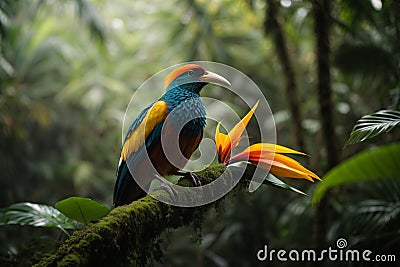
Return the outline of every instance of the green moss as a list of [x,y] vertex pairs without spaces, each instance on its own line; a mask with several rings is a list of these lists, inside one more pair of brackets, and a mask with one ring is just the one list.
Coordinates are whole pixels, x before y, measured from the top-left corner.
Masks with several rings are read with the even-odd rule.
[[[145,266],[150,265],[156,259],[160,258],[161,252],[157,239],[162,232],[167,229],[180,227],[188,224],[192,222],[197,229],[200,237],[200,232],[204,211],[215,205],[215,203],[197,208],[191,208],[173,207],[161,202],[150,196],[147,196],[131,204],[115,208],[103,219],[93,223],[81,230],[76,232],[64,243],[59,248],[52,256],[43,258],[36,266],[125,266],[133,262],[139,266]],[[207,184],[220,177],[226,169],[225,165],[217,164],[197,173],[202,184]],[[190,179],[183,178],[177,183],[182,186],[192,186]],[[159,190],[153,193],[159,196],[169,197],[169,193],[164,190]],[[229,182],[230,174],[223,178]]]
[[213,181],[222,175],[226,169],[226,166],[222,164],[214,164],[216,165],[212,165],[205,169],[201,171],[196,173],[201,179],[202,184],[207,184]]
[[73,254],[70,254],[66,256],[63,261],[57,264],[57,267],[66,267],[75,266],[79,266],[81,261],[80,262],[80,258],[78,256]]

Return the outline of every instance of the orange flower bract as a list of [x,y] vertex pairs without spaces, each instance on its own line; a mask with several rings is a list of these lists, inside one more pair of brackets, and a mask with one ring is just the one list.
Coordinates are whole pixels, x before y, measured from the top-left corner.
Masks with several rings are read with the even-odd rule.
[[313,179],[321,180],[316,174],[304,167],[297,161],[289,157],[281,154],[295,154],[306,155],[306,154],[283,146],[267,143],[258,143],[250,146],[237,155],[230,157],[231,151],[239,144],[242,134],[258,105],[258,101],[255,105],[239,123],[227,134],[221,133],[220,130],[220,121],[216,128],[215,138],[218,157],[219,162],[227,165],[231,162],[243,161],[247,161],[259,167],[270,171],[271,174],[284,177],[305,179],[313,182]]
[[220,132],[220,126],[221,122],[218,123],[216,130],[215,138],[218,156],[219,162],[222,163],[226,163],[231,152],[239,143],[241,136],[253,114],[258,105],[258,101],[255,105],[241,121],[237,124],[234,127],[227,135]]

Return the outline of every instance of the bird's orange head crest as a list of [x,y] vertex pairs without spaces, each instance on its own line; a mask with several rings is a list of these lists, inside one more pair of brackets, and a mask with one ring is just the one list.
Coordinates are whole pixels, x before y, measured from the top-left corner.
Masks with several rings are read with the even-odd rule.
[[231,86],[228,80],[221,76],[215,73],[206,70],[199,65],[195,64],[187,64],[177,68],[170,73],[165,80],[164,85],[164,90],[168,90],[184,84],[189,84],[193,86],[186,87],[198,93],[204,85],[211,83],[219,85],[223,87],[229,88]]
[[168,88],[169,85],[177,78],[184,74],[191,75],[192,75],[195,73],[200,73],[199,77],[200,76],[207,72],[200,66],[196,64],[187,64],[182,66],[181,66],[171,72],[166,78],[164,82],[164,89]]

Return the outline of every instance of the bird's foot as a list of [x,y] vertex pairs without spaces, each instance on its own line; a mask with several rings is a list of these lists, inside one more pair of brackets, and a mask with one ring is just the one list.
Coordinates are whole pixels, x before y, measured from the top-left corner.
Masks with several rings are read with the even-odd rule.
[[178,174],[183,176],[185,178],[189,179],[193,183],[195,187],[197,187],[201,186],[201,182],[199,178],[196,174],[192,172],[188,172],[182,173],[183,172],[178,172]]

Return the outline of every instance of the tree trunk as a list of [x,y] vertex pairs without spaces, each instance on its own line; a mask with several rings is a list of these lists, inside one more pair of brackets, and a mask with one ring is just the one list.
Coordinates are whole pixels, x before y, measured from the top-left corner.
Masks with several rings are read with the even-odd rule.
[[[338,157],[336,143],[337,140],[335,132],[333,110],[333,105],[331,97],[331,84],[330,61],[330,56],[331,54],[329,36],[330,36],[330,10],[331,0],[312,0],[312,8],[314,19],[314,29],[316,37],[316,52],[318,79],[318,94],[320,117],[327,158],[327,168],[328,170],[334,167],[338,162]],[[313,234],[313,246],[316,248],[323,248],[325,245],[325,240],[327,229],[327,216],[329,199],[329,195],[327,193],[316,208],[314,217]]]
[[286,96],[289,102],[289,106],[291,117],[291,125],[296,143],[297,148],[301,151],[305,151],[305,147],[303,135],[302,121],[302,117],[301,113],[299,91],[294,68],[285,36],[283,28],[279,20],[279,7],[276,0],[266,0],[267,5],[266,10],[264,25],[265,34],[267,35],[271,32],[273,35],[273,40],[277,54],[285,75],[285,88]]

